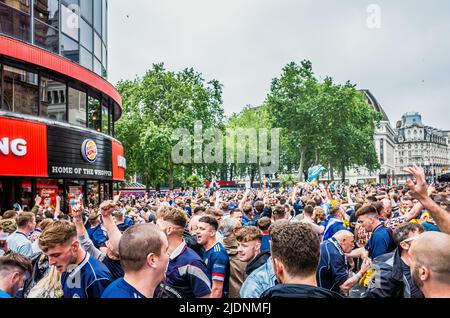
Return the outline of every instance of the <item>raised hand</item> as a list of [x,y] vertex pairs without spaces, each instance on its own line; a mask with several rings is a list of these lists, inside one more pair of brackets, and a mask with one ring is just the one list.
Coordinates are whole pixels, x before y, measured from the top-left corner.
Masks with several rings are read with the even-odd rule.
[[42,198],[38,195],[36,195],[35,201],[35,205],[40,205],[42,201]]
[[405,168],[404,171],[410,174],[415,177],[416,181],[415,183],[412,179],[407,179],[407,186],[410,190],[410,194],[416,199],[421,200],[426,199],[428,196],[428,185],[426,181],[424,170],[416,165],[413,165],[415,166],[409,168]]
[[102,202],[100,206],[100,212],[103,218],[104,217],[110,217],[114,211],[117,204],[116,205],[115,201],[107,200],[103,202]]

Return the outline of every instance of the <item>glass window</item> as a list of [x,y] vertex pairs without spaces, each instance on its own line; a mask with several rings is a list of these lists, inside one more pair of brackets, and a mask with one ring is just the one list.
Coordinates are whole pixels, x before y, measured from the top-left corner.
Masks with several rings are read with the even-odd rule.
[[62,19],[61,24],[61,28],[64,33],[69,36],[73,39],[77,41],[79,40],[79,15],[77,10],[75,6],[72,6],[68,7],[64,5],[61,5],[61,12],[62,10],[61,19]]
[[102,65],[106,67],[105,68],[107,67],[107,52],[106,47],[103,43],[102,48]]
[[[92,4],[93,0],[81,0],[80,3],[81,10],[81,14],[91,25],[92,23],[92,16],[93,8]],[[95,3],[95,0],[94,1]]]
[[38,75],[21,69],[11,67],[5,65],[3,73],[4,79],[4,92],[3,96],[4,108],[14,112],[31,115],[38,115]]
[[35,19],[34,40],[34,44],[50,51],[54,53],[58,54],[59,44],[59,34],[58,30],[51,27],[44,23],[42,23]]
[[109,114],[110,114],[109,110],[109,106],[107,102],[105,100],[102,105],[102,132],[106,134],[108,134],[110,133],[109,128]]
[[68,37],[64,35],[61,35],[61,55],[77,63],[79,63],[79,48],[78,43],[74,41]]
[[43,201],[42,202],[46,208],[49,208],[53,210],[53,212],[56,207],[56,196],[63,194],[63,180],[43,179],[36,179],[36,191],[38,195],[42,197]]
[[102,30],[102,9],[102,1],[100,0],[93,0],[94,8],[93,15],[94,13],[94,27],[96,31],[100,34],[101,34]]
[[96,57],[94,60],[94,72],[99,75],[101,76],[102,72],[102,66],[99,60],[98,61]]
[[61,82],[50,79],[51,78],[41,77],[41,99],[40,116],[52,119],[57,121],[64,122],[66,121],[66,84]]
[[92,28],[84,19],[80,19],[80,42],[85,48],[91,52],[92,52],[93,48],[93,32]]
[[87,197],[89,206],[91,204],[95,206],[98,206],[100,202],[98,201],[100,200],[99,195],[99,181],[88,181],[87,184]]
[[24,179],[17,181],[21,184],[19,196],[20,197],[19,202],[20,205],[23,210],[27,210],[30,211],[33,207],[34,199],[32,195],[32,192],[31,179]]
[[74,207],[79,201],[82,195],[84,196],[85,185],[84,181],[76,180],[66,180],[66,185],[67,201],[65,202],[68,208],[68,212],[71,216],[72,214],[72,207]]
[[35,0],[34,9],[34,16],[41,21],[55,28],[59,28],[59,0]]
[[98,34],[96,33],[94,33],[94,53],[96,57],[100,60],[101,60],[102,56],[102,45],[101,40]]
[[107,76],[107,72],[105,67],[103,65],[102,68],[102,72],[101,76],[105,78],[106,80]]
[[107,26],[107,2],[106,0],[102,0],[102,34],[103,40],[106,44],[106,38],[107,30],[106,32]]
[[[10,7],[3,4],[3,0],[0,0],[0,18],[0,33],[4,34],[11,37],[27,42],[31,42],[30,33],[30,16],[19,11],[15,10]],[[7,1],[7,3],[12,3],[17,1]]]
[[90,70],[94,69],[93,68],[93,58],[91,53],[82,47],[80,49],[80,64]]
[[17,10],[19,10],[25,13],[29,14],[30,12],[30,1],[32,0],[0,0],[0,3],[3,3]]
[[82,127],[86,127],[86,93],[73,88],[69,86],[69,96],[68,100],[69,104],[69,123],[78,126]]
[[90,96],[88,98],[88,128],[95,130],[99,132],[101,131],[101,121],[100,104],[99,100]]

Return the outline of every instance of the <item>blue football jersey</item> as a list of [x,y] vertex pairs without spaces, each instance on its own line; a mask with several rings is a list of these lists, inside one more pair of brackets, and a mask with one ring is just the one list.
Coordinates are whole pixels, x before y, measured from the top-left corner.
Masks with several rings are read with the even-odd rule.
[[227,297],[229,290],[230,267],[229,258],[228,254],[226,250],[220,242],[218,242],[211,248],[203,253],[203,260],[207,267],[209,273],[209,277],[211,281],[217,280],[218,281],[223,281],[223,297]]
[[101,298],[104,291],[112,281],[112,276],[107,268],[104,264],[90,256],[87,252],[85,258],[80,264],[73,268],[69,268],[68,271],[63,273],[61,279],[62,287],[64,294],[64,298]]

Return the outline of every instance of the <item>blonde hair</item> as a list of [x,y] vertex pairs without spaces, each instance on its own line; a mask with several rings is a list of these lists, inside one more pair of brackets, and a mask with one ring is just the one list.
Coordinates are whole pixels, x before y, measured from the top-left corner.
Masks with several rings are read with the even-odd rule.
[[30,291],[27,298],[62,298],[63,294],[61,282],[61,273],[57,271],[55,266],[51,266],[51,267],[47,275],[36,284]]

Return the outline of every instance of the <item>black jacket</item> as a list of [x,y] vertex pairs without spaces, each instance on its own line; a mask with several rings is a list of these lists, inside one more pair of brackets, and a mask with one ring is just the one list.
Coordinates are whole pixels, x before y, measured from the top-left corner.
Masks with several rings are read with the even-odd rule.
[[250,262],[247,266],[246,271],[246,275],[250,275],[253,271],[264,265],[270,257],[271,255],[269,251],[265,251],[267,252],[260,253],[257,257],[256,255],[255,259]]
[[396,248],[393,252],[382,255],[374,259],[372,267],[377,271],[372,278],[366,291],[363,295],[363,297],[370,298],[411,298],[411,287],[413,282],[408,280],[402,269],[400,250]]
[[342,296],[336,293],[329,290],[318,287],[308,285],[292,284],[283,285],[285,284],[280,284],[275,286],[264,292],[260,297],[264,299],[277,298],[342,298]]

